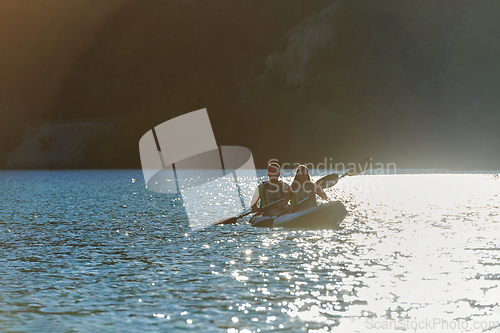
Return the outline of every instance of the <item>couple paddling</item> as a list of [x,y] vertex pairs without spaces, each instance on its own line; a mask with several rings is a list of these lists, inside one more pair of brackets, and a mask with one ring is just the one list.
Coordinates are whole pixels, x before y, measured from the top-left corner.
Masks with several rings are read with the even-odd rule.
[[[301,211],[312,207],[317,206],[316,195],[320,196],[323,200],[328,200],[327,196],[323,190],[311,181],[308,168],[304,165],[299,165],[295,171],[294,178],[290,186],[279,179],[281,166],[278,163],[274,162],[268,165],[267,169],[267,173],[269,180],[264,182],[259,185],[254,196],[252,207],[253,212],[259,211],[258,202],[260,199],[260,207],[263,214],[268,216],[277,215],[284,213]],[[287,205],[291,200],[291,206]],[[267,207],[262,210],[266,205]]]

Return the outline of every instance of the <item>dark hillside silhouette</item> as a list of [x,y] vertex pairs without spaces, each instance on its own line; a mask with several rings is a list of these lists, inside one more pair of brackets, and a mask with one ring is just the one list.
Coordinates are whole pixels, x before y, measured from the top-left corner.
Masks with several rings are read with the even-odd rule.
[[272,158],[285,162],[322,162],[325,158],[347,162],[369,154],[402,167],[467,168],[499,168],[500,78],[500,3],[490,0],[424,0],[405,2],[395,0],[321,1],[294,0],[290,1],[118,1],[98,5],[97,1],[76,3],[53,0],[29,5],[7,2],[1,4],[5,16],[17,18],[0,22],[0,35],[7,50],[0,61],[0,153],[2,160],[19,144],[29,121],[109,117],[120,119],[112,130],[92,141],[86,149],[86,167],[109,168],[139,167],[138,140],[150,128],[173,117],[207,107],[219,145],[239,145],[251,148],[259,168]]

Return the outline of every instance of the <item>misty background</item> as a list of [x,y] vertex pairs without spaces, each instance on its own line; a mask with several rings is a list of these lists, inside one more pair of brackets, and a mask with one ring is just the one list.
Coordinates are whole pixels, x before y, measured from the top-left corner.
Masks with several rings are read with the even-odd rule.
[[403,168],[500,169],[499,135],[500,111],[500,2],[495,0],[361,0],[349,1],[327,0],[260,0],[228,1],[214,0],[154,1],[114,0],[104,1],[24,0],[0,0],[0,168],[140,168],[138,143],[141,136],[159,123],[191,111],[207,108],[218,145],[240,145],[252,150],[257,168],[264,168],[270,158],[291,163],[322,162],[327,158],[335,162],[353,162],[366,155],[373,155],[377,161],[394,163]]

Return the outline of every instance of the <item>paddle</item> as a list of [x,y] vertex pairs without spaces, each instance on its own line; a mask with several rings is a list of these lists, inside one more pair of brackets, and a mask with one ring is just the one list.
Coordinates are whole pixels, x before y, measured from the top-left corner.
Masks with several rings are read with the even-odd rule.
[[[217,221],[211,225],[219,225],[232,224],[236,223],[237,220],[252,213],[253,213],[253,211],[249,211],[251,212],[244,213],[236,217],[232,217]],[[276,204],[283,201],[284,199],[283,197],[282,199],[275,201],[263,207],[259,208],[257,212],[256,213],[263,211],[263,210]]]
[[317,180],[315,183],[318,187],[325,188],[326,188],[326,185],[332,181],[337,179],[339,177],[338,173],[334,173],[327,175]]
[[349,169],[341,176],[327,183],[325,188],[331,187],[332,186],[336,184],[336,182],[346,176],[354,176],[359,174],[369,169],[370,164],[371,160],[371,156],[368,156],[357,162],[353,168]]

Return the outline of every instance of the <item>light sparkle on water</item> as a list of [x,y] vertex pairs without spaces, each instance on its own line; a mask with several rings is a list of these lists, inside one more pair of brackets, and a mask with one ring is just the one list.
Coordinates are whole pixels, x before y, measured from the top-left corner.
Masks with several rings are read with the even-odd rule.
[[[401,322],[409,328],[426,320],[456,321],[466,318],[471,322],[500,321],[500,203],[500,182],[497,174],[372,175],[344,179],[328,192],[330,199],[343,201],[349,212],[341,230],[313,230],[253,229],[244,223],[192,232],[182,219],[182,206],[177,198],[150,194],[129,179],[138,178],[133,171],[107,172],[8,172],[1,177],[0,245],[5,251],[0,263],[3,269],[0,311],[0,330],[16,328],[27,331],[31,321],[43,321],[57,332],[81,327],[99,331],[110,325],[121,331],[144,329],[144,323],[186,330],[268,331],[272,328],[287,331],[328,331],[333,330],[366,332],[370,325],[374,328]],[[382,191],[366,191],[366,185],[376,181],[383,185]],[[6,316],[7,312],[18,313],[18,317]]]

